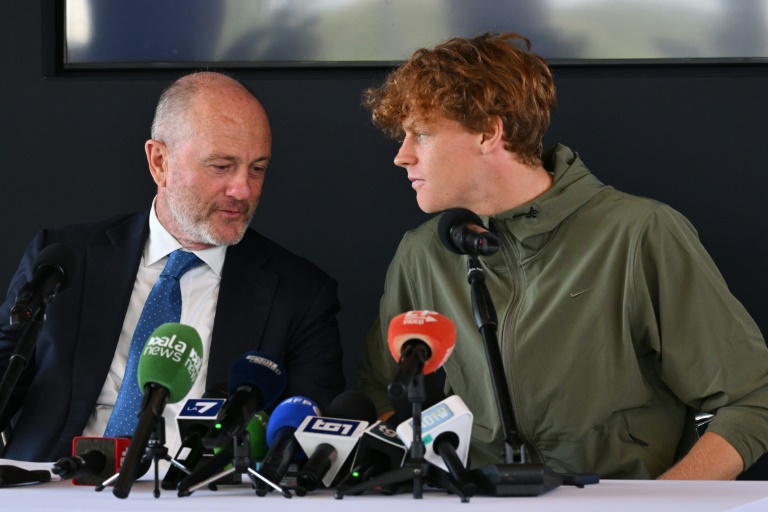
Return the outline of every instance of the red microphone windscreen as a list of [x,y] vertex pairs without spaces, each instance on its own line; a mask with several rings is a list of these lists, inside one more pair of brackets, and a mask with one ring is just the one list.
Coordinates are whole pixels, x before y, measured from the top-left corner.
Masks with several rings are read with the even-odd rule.
[[456,341],[456,329],[454,323],[446,317],[433,311],[423,310],[417,310],[399,314],[391,320],[388,332],[388,344],[393,357],[399,361],[403,344],[407,341],[417,339],[422,341],[430,347],[432,355],[425,363],[423,370],[424,374],[432,373],[442,366],[450,356]]

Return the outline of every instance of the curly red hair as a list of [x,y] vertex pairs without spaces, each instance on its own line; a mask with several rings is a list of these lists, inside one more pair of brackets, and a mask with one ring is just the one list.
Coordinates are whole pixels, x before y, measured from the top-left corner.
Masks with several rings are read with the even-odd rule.
[[390,74],[382,86],[365,90],[362,104],[371,110],[374,123],[395,139],[403,136],[403,122],[410,117],[426,120],[431,115],[438,114],[458,122],[472,133],[490,132],[493,116],[499,116],[503,122],[505,147],[527,165],[541,164],[542,141],[556,103],[552,74],[543,59],[530,52],[530,40],[514,32],[496,35],[486,34],[470,39],[454,38],[431,49],[420,49],[406,62]]

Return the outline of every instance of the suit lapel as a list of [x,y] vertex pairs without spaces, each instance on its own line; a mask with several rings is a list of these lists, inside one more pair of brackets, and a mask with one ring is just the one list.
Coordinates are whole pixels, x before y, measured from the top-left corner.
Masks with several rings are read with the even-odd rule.
[[[105,237],[87,248],[84,272],[84,289],[80,319],[79,338],[73,364],[73,390],[92,390],[93,396],[79,396],[71,402],[70,418],[88,417],[105,381],[111,364],[130,299],[148,231],[148,211],[128,219],[123,223],[108,230]],[[250,229],[239,244],[228,248],[223,268],[210,349],[206,389],[221,383],[228,383],[232,364],[243,352],[259,350],[278,283],[278,275],[261,268],[269,257],[269,250],[261,237]]]
[[261,268],[269,256],[267,247],[262,238],[250,229],[239,244],[228,248],[222,273],[211,344],[206,385],[206,389],[219,384],[228,382],[232,365],[237,358],[247,351],[259,350],[278,283],[278,275]]
[[[73,364],[73,390],[88,390],[93,396],[79,396],[72,401],[71,417],[88,417],[103,386],[112,361],[129,302],[148,231],[148,211],[131,217],[124,222],[107,230],[103,237],[86,248],[84,275],[84,288],[80,318],[79,338]],[[88,408],[88,411],[76,411],[77,407]]]

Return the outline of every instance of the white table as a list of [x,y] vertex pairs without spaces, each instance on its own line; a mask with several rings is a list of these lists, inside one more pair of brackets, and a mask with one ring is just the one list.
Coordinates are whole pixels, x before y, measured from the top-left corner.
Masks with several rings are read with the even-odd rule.
[[259,498],[249,486],[220,486],[218,491],[200,490],[187,497],[179,498],[174,491],[163,491],[157,500],[152,494],[153,482],[144,480],[135,483],[127,499],[117,499],[109,488],[97,494],[93,487],[75,486],[70,481],[54,481],[42,484],[0,489],[0,510],[52,512],[129,510],[145,512],[164,511],[224,511],[229,512],[262,510],[279,511],[283,510],[320,512],[324,511],[383,512],[421,510],[442,512],[480,510],[484,512],[495,510],[513,511],[654,512],[719,512],[723,511],[768,512],[768,482],[743,481],[735,482],[684,482],[605,480],[581,489],[569,486],[563,486],[536,497],[524,498],[473,496],[468,503],[461,503],[457,497],[440,492],[425,492],[422,500],[414,500],[411,494],[388,496],[375,493],[346,497],[342,500],[335,500],[331,491],[326,490],[287,499],[274,492]]

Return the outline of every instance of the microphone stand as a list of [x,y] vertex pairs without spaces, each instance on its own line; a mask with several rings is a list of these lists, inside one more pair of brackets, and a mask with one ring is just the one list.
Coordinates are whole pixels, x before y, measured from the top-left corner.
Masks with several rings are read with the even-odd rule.
[[550,468],[544,465],[527,463],[525,447],[520,441],[515,427],[515,419],[509,390],[505,376],[497,336],[498,321],[495,309],[485,283],[484,273],[476,254],[468,254],[467,275],[471,290],[473,310],[476,324],[481,334],[487,360],[490,368],[491,380],[504,439],[504,464],[487,466],[470,471],[483,492],[498,496],[536,496],[559,486],[562,482],[561,477]]
[[[154,487],[153,494],[155,498],[159,498],[161,494],[159,483],[159,460],[162,459],[168,461],[173,465],[188,475],[190,472],[187,468],[177,461],[171,458],[165,445],[165,419],[160,415],[155,417],[155,423],[149,437],[147,446],[143,455],[137,466],[137,472],[143,463],[154,464]],[[95,491],[100,492],[107,486],[116,481],[120,475],[120,471],[103,482],[95,488]],[[130,486],[127,491],[130,492]]]
[[250,455],[251,447],[249,431],[245,430],[242,434],[236,435],[233,439],[233,449],[234,453],[231,467],[190,487],[183,485],[179,485],[178,496],[182,497],[188,496],[198,489],[215,483],[233,473],[246,474],[250,479],[254,488],[257,486],[257,479],[262,481],[287,498],[293,497],[289,490],[283,488],[264,477],[254,469],[255,464]]
[[35,316],[25,322],[23,330],[17,343],[16,349],[10,359],[8,367],[0,383],[0,417],[3,414],[7,404],[22,372],[26,368],[34,350],[40,333],[43,327],[45,319],[45,303]]
[[359,494],[369,489],[376,488],[388,489],[390,494],[396,492],[396,489],[407,482],[412,482],[413,499],[422,499],[423,483],[428,483],[436,487],[445,489],[459,496],[462,502],[468,502],[469,498],[453,478],[447,473],[424,458],[426,451],[421,434],[422,430],[421,417],[423,403],[425,399],[424,377],[421,367],[407,387],[408,398],[412,405],[413,437],[410,449],[410,456],[403,466],[349,487],[338,486],[334,498],[342,500],[345,494]]

